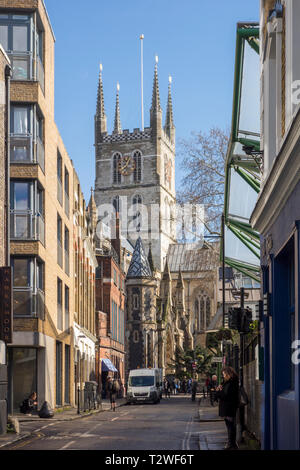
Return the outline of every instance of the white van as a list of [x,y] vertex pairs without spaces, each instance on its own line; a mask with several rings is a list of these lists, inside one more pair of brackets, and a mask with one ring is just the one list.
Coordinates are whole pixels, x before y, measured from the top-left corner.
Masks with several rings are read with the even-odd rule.
[[129,375],[127,391],[127,404],[133,403],[144,402],[160,403],[161,391],[162,384],[161,379],[161,369],[148,369],[140,369],[130,370]]

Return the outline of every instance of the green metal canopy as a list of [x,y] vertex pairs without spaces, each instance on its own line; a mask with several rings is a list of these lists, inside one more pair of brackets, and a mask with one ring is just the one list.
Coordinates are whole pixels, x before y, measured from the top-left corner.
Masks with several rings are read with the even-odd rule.
[[[260,282],[260,234],[253,230],[249,222],[251,214],[254,208],[260,188],[261,176],[261,164],[259,156],[247,155],[242,147],[252,147],[252,150],[260,151],[260,71],[259,48],[259,25],[255,23],[239,23],[237,27],[233,104],[232,125],[225,166],[225,193],[224,202],[225,230],[225,252],[225,263],[253,279]],[[221,260],[223,260],[223,253],[221,249]]]

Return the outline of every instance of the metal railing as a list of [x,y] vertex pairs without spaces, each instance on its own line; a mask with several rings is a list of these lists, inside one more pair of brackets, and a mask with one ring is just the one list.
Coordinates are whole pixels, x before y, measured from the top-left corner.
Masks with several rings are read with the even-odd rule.
[[44,172],[45,168],[45,154],[43,142],[38,138],[35,146],[33,142],[33,138],[31,134],[22,134],[10,133],[10,145],[11,163],[26,163],[30,164],[34,163],[38,163]]
[[8,52],[8,56],[11,62],[12,72],[12,80],[18,80],[25,81],[33,79],[33,65],[32,67],[33,62],[32,53],[30,52],[19,52],[21,53],[13,52]]
[[10,210],[10,235],[11,239],[16,240],[39,240],[45,246],[45,225],[43,217],[39,214],[35,214],[30,210]]
[[33,287],[13,287],[13,312],[15,317],[25,317],[45,319],[45,296],[43,291],[39,289],[35,289],[35,291]]
[[42,142],[39,138],[37,138],[36,149],[36,160],[39,164],[44,173],[45,171],[45,151],[44,146]]

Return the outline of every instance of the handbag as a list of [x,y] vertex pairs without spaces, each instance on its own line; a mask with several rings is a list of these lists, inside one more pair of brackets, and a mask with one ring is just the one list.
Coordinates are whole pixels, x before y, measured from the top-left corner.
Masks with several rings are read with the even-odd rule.
[[249,402],[248,396],[243,386],[240,386],[239,391],[239,405],[240,407],[245,406],[247,406]]

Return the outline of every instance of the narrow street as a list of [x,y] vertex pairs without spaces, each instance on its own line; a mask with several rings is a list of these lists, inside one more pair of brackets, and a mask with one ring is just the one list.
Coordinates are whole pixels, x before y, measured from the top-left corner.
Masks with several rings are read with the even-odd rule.
[[[55,422],[43,423],[40,430],[29,438],[7,447],[4,450],[135,450],[171,450],[186,451],[199,450],[199,424],[198,401],[192,402],[189,395],[183,396],[173,396],[169,399],[162,399],[158,405],[146,404],[125,406],[117,408],[116,412],[106,411],[90,417],[70,422]],[[33,423],[24,423],[23,428],[29,431]]]

